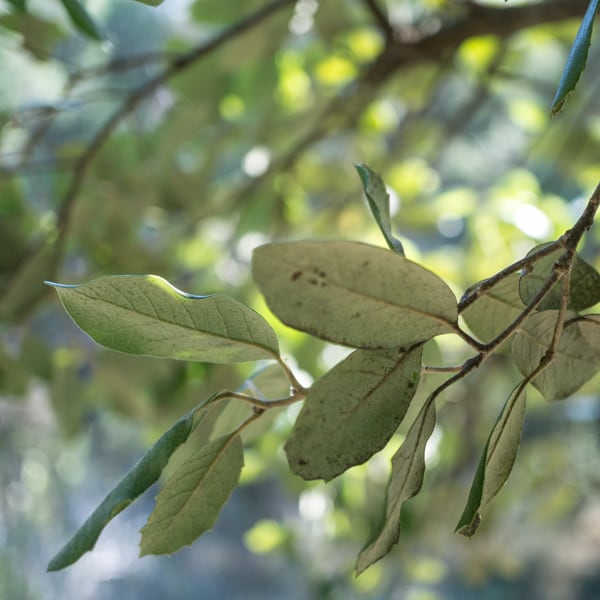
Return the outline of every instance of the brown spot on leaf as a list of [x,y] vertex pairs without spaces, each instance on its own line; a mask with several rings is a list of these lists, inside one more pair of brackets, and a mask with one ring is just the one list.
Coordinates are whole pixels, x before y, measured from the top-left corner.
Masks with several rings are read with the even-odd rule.
[[302,271],[297,271],[292,274],[291,279],[292,281],[296,281],[302,274]]

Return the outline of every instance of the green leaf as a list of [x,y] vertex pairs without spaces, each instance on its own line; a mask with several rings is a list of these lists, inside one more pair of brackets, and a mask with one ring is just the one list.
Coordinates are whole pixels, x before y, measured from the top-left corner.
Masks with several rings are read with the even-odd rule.
[[[568,309],[579,311],[594,305],[600,301],[600,274],[597,270],[578,255],[575,255],[571,273]],[[522,300],[527,306],[539,292],[551,274],[554,263],[561,257],[565,250],[559,249],[554,252],[538,260],[529,271],[523,274],[519,283],[519,292]],[[549,291],[538,307],[540,311],[560,308],[562,295],[562,281],[558,281]],[[544,246],[543,244],[530,251],[528,255]]]
[[215,440],[195,452],[172,476],[157,496],[155,508],[141,532],[140,555],[157,554],[172,554],[185,545],[190,544],[203,533],[212,527],[222,507],[229,497],[238,482],[243,463],[243,449],[240,437],[236,432]]
[[165,0],[135,0],[138,2],[146,4],[152,6],[159,6]]
[[18,11],[22,12],[26,12],[27,9],[26,4],[26,0],[7,0],[11,5],[15,7]]
[[435,405],[430,396],[409,430],[403,443],[392,458],[392,470],[387,490],[385,519],[380,529],[373,540],[363,548],[358,557],[356,565],[356,573],[360,574],[375,562],[387,554],[397,542],[400,534],[400,514],[403,503],[417,494],[422,486],[425,470],[425,452],[426,444],[433,431],[435,424]]
[[261,316],[237,301],[226,296],[195,296],[179,291],[162,278],[152,275],[138,276],[114,276],[99,278],[85,285],[67,286],[54,284],[66,310],[78,326],[100,344],[121,352],[194,361],[225,363],[275,358],[278,353],[277,339],[272,329]]
[[[205,414],[196,408],[178,421],[166,432],[159,439],[106,497],[70,540],[49,563],[47,571],[56,571],[64,568],[75,562],[86,552],[93,548],[101,532],[108,523],[154,483],[158,480],[170,457],[179,446],[184,443]],[[209,404],[210,400],[205,401],[204,405]]]
[[585,68],[587,60],[588,52],[591,42],[594,19],[600,4],[600,0],[591,0],[586,11],[572,47],[560,82],[550,110],[551,116],[554,116],[561,111],[569,95],[573,92],[580,77]]
[[99,41],[103,41],[104,37],[100,32],[93,20],[81,3],[77,0],[61,0],[72,22],[81,32],[90,37]]
[[422,349],[420,345],[406,352],[395,349],[373,350],[357,350],[332,369],[311,387],[285,448],[290,468],[306,480],[321,478],[328,481],[351,467],[362,463],[385,446],[403,419],[417,388],[420,376]]
[[253,275],[271,310],[286,324],[334,343],[363,348],[383,348],[408,346],[440,334],[456,331],[457,309],[455,297],[447,285],[438,277],[421,266],[385,249],[359,243],[343,241],[306,241],[265,245],[254,250]]
[[[461,313],[467,324],[476,336],[484,343],[490,342],[500,334],[520,315],[524,308],[518,292],[519,275],[515,273],[501,280],[488,290],[484,292]],[[468,294],[479,284],[474,284],[464,295]]]
[[523,385],[518,385],[506,402],[491,432],[479,463],[469,495],[465,509],[456,528],[457,533],[470,537],[475,534],[480,522],[480,509],[495,497],[506,481],[513,467],[519,447],[526,406],[526,397]]
[[391,222],[389,202],[389,196],[384,182],[379,174],[371,170],[368,166],[361,164],[356,164],[355,167],[361,179],[366,197],[371,211],[390,249],[404,256],[404,250],[401,242],[392,235],[391,230]]
[[[531,382],[542,393],[547,400],[559,400],[567,397],[574,393],[587,381],[597,373],[600,366],[600,321],[597,316],[578,317],[573,313],[568,313],[568,318],[558,343],[553,361]],[[530,316],[521,326],[512,343],[512,354],[519,369],[524,375],[528,375],[536,369],[551,343],[558,314],[558,311],[545,311]]]

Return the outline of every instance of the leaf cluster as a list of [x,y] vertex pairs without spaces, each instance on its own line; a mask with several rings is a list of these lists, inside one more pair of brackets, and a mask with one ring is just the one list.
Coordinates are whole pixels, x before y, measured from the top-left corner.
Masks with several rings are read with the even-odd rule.
[[[142,531],[141,554],[173,553],[212,527],[220,510],[236,486],[243,466],[242,430],[275,408],[305,401],[284,448],[292,471],[303,478],[328,481],[365,462],[386,445],[402,423],[417,395],[423,369],[455,373],[427,395],[392,459],[384,519],[356,560],[358,574],[389,552],[400,536],[400,515],[403,504],[421,490],[425,473],[425,448],[436,423],[436,401],[446,389],[479,367],[493,352],[509,351],[523,376],[506,401],[487,439],[457,532],[472,537],[481,521],[481,509],[500,492],[515,463],[525,414],[527,385],[532,384],[550,401],[569,397],[596,373],[600,365],[600,315],[578,313],[600,302],[600,273],[576,254],[576,247],[592,221],[600,198],[597,190],[577,224],[556,241],[538,246],[522,259],[469,289],[459,303],[443,279],[404,256],[402,244],[392,235],[386,186],[378,174],[361,164],[358,170],[370,208],[390,249],[349,241],[303,241],[266,244],[254,250],[251,273],[272,312],[285,324],[329,342],[351,347],[351,353],[306,389],[282,359],[275,332],[259,314],[233,299],[222,295],[196,296],[181,292],[158,276],[107,276],[79,286],[54,285],[65,309],[78,326],[103,346],[122,352],[189,361],[229,362],[267,360],[275,362],[289,381],[289,395],[276,398],[225,390],[206,399],[168,430],[106,498],[49,565],[49,570],[63,569],[91,549],[105,525],[158,479],[173,452],[188,441],[209,410],[233,401],[251,407],[250,413],[223,429],[215,426],[212,433],[170,477],[158,495],[155,508]],[[443,333],[457,336],[475,353],[460,366],[423,366],[423,346]]]

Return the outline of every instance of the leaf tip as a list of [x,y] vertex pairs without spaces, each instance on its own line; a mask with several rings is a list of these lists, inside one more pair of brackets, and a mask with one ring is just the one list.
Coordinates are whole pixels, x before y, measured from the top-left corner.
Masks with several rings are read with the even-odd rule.
[[474,536],[478,529],[481,522],[481,514],[477,511],[469,523],[463,524],[462,521],[458,524],[456,530],[455,528],[455,533],[470,538]]

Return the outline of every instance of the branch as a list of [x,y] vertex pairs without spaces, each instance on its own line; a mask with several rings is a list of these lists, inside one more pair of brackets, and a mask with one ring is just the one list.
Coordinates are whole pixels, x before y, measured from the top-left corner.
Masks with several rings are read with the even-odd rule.
[[378,4],[376,0],[363,0],[363,2],[367,8],[374,18],[375,22],[376,22],[383,33],[386,39],[390,38],[394,35],[394,30],[385,14],[381,8]]
[[236,37],[258,25],[282,8],[293,4],[295,0],[274,0],[274,1],[230,27],[208,42],[200,45],[172,60],[166,68],[134,90],[115,112],[102,125],[88,144],[85,151],[77,161],[72,178],[63,198],[61,209],[58,215],[58,233],[59,241],[63,240],[68,228],[74,203],[83,183],[89,166],[93,159],[120,122],[127,116],[144,100],[170,79],[183,71]]

